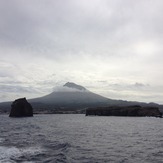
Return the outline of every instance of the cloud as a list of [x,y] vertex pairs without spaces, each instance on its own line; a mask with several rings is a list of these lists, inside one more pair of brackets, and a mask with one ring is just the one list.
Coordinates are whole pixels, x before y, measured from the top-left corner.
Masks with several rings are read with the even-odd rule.
[[7,93],[12,92],[12,93],[15,92],[19,92],[20,94],[23,93],[35,93],[36,90],[35,90],[30,87],[25,87],[13,85],[14,86],[10,85],[1,85],[0,88],[1,93],[5,92],[9,92]]
[[61,86],[56,86],[58,87],[54,87],[53,90],[55,92],[85,92],[89,90],[80,90],[78,89],[65,87]]
[[[143,37],[148,30],[145,31],[141,29],[140,25],[146,26],[146,24],[141,24],[145,21],[140,19],[144,16],[150,15],[154,13],[141,11],[141,1],[135,3],[126,1],[122,3],[119,1],[115,2],[109,1],[110,2],[104,1],[102,2],[97,0],[88,2],[84,1],[79,1],[77,2],[73,0],[63,1],[49,1],[43,2],[38,5],[38,1],[32,2],[33,3],[24,1],[22,2],[15,0],[10,3],[6,1],[1,1],[2,10],[1,11],[1,30],[0,36],[2,42],[6,45],[11,46],[15,46],[18,48],[22,47],[26,50],[40,52],[36,55],[45,55],[54,56],[74,52],[78,54],[81,51],[91,52],[99,54],[102,52],[110,52],[110,47],[117,47],[117,43],[123,46],[127,43]],[[98,45],[95,49],[94,44]],[[133,9],[137,15],[134,15]],[[144,12],[141,16],[139,13]],[[6,10],[7,7],[10,10]]]
[[[50,0],[42,1],[38,0],[32,1],[20,0],[0,0],[0,83],[2,87],[5,82],[11,89],[15,86],[18,94],[23,94],[23,91],[26,92],[26,88],[34,88],[40,91],[40,96],[47,93],[51,92],[53,87],[64,84],[68,81],[73,81],[84,86],[87,86],[97,93],[111,97],[118,98],[123,97],[135,99],[135,96],[141,93],[145,96],[152,95],[152,90],[156,94],[155,88],[159,94],[158,98],[161,102],[162,96],[158,88],[162,89],[162,82],[163,77],[162,68],[162,54],[163,50],[162,45],[163,41],[162,36],[162,14],[163,2],[159,0],[139,0],[135,1],[127,0],[122,1],[120,0],[90,0],[89,2],[85,0],[64,0],[56,1]],[[112,94],[106,93],[107,88],[112,90]],[[25,90],[17,89],[17,86],[23,87]],[[123,96],[119,96],[119,91],[123,92]],[[4,92],[8,90],[3,90],[4,93],[11,97],[9,94]],[[152,98],[156,101],[158,99]]]
[[139,87],[144,87],[145,85],[141,83],[136,82],[134,85],[136,87],[141,88]]
[[30,17],[30,15],[25,13],[25,11],[23,5],[22,7],[20,2],[15,0],[11,2],[2,0],[0,3],[0,19],[1,17],[0,26],[0,38],[1,44],[4,46],[11,46],[21,47],[26,46],[27,43],[34,38],[33,36],[30,40],[30,36],[34,35],[36,31],[35,28],[35,24],[33,20],[32,22],[32,17]]
[[[12,47],[24,55],[23,53],[28,53],[25,55],[56,59],[61,58],[62,60],[66,57],[78,55],[80,57],[81,54],[86,55],[91,55],[91,57],[97,56],[104,56],[105,58],[116,57],[129,57],[136,53],[140,53],[140,39],[143,45],[144,40],[160,37],[157,33],[159,30],[155,29],[161,25],[161,8],[162,2],[158,1],[152,2],[153,1],[147,2],[146,0],[134,2],[126,0],[122,2],[120,1],[102,1],[96,0],[87,2],[86,0],[81,1],[67,0],[55,1],[47,0],[46,3],[38,1],[33,2],[29,1],[21,1],[15,0],[10,2],[2,0],[1,5],[0,40],[1,40],[3,47]],[[136,50],[131,47],[136,44]],[[145,11],[144,7],[149,7]],[[152,22],[157,20],[156,24]]]
[[22,84],[22,87],[19,83],[19,85],[14,84],[13,86],[13,82],[12,84],[0,84],[0,102],[14,100],[18,98],[27,97],[28,99],[31,98],[38,97],[40,93],[40,91],[38,89],[30,87],[23,86]]

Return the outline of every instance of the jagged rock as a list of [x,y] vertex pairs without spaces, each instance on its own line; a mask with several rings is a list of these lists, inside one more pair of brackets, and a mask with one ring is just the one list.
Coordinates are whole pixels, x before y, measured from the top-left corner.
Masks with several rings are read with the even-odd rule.
[[21,98],[16,100],[12,103],[11,108],[10,115],[8,116],[13,117],[28,117],[33,116],[33,109],[30,103],[27,102],[26,98]]
[[144,116],[161,117],[162,117],[162,114],[157,107],[142,107],[138,105],[134,106],[129,106],[125,107],[125,106],[122,107],[118,106],[108,107],[104,107],[90,108],[86,109],[86,116],[90,115],[107,116],[137,116],[139,117]]

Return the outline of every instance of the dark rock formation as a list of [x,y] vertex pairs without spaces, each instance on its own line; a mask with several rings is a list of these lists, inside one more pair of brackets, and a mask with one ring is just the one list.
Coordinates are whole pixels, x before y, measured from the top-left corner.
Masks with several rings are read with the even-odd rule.
[[33,109],[30,103],[27,102],[26,98],[21,98],[16,100],[12,103],[11,108],[10,115],[8,116],[13,117],[28,117],[33,116]]
[[134,105],[136,106],[125,106],[127,107],[123,106],[123,107],[118,106],[108,107],[104,107],[90,108],[86,109],[86,116],[90,115],[107,116],[135,116],[139,117],[144,116],[161,117],[162,117],[162,114],[157,107],[142,107],[138,105]]

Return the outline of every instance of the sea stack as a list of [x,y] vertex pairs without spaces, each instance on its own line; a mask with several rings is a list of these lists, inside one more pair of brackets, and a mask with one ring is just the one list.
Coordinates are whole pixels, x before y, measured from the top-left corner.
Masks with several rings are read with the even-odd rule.
[[29,102],[25,99],[27,98],[19,98],[21,99],[17,99],[12,103],[11,108],[10,114],[9,117],[29,117],[33,116],[33,109],[30,103],[27,103]]

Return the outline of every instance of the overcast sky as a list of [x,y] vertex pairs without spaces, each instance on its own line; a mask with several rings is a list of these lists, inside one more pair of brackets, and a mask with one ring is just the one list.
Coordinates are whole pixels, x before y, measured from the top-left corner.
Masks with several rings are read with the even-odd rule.
[[64,84],[69,81],[81,85],[94,92],[110,98],[136,101],[153,102],[163,103],[163,0],[0,0],[0,101],[4,101],[13,100],[20,97],[24,97],[31,98],[45,95],[53,91],[54,87]]

